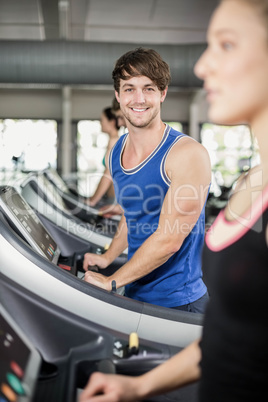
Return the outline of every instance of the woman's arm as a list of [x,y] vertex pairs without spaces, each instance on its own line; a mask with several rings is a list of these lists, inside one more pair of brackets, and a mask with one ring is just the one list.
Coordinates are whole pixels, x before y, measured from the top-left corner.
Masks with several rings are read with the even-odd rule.
[[154,369],[141,376],[135,377],[114,375],[110,375],[99,373],[93,373],[86,387],[80,397],[80,402],[92,402],[96,401],[103,402],[128,402],[142,400],[146,398],[172,391],[190,383],[199,380],[201,374],[199,365],[201,358],[201,351],[199,345],[199,340],[197,340],[168,360]]
[[101,199],[106,193],[113,184],[112,178],[111,176],[108,168],[106,168],[100,181],[93,195],[88,199],[87,203],[91,206],[95,206]]

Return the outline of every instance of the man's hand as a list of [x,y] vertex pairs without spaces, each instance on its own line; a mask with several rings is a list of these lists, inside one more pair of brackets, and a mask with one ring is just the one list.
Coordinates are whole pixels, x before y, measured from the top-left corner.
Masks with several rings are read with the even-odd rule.
[[104,255],[99,255],[91,253],[86,253],[84,257],[83,266],[83,267],[86,272],[84,278],[85,281],[106,290],[111,290],[111,286],[109,278],[104,276],[101,274],[94,272],[90,270],[90,267],[96,267],[96,266],[101,269],[105,269],[108,265],[108,262]]
[[85,275],[84,280],[92,285],[98,286],[100,288],[107,290],[111,290],[111,282],[108,277],[105,276],[97,273],[90,270],[90,267],[95,267],[97,266],[99,268],[104,269],[108,266],[108,262],[106,258],[105,259],[105,254],[101,255],[89,253],[86,253],[84,257],[83,267],[86,272]]
[[105,257],[105,255],[100,255],[91,253],[87,253],[84,255],[83,268],[86,272],[92,266],[96,266],[101,269],[104,269],[109,265],[107,260]]
[[112,289],[111,283],[111,279],[110,278],[98,273],[92,271],[88,271],[85,273],[84,280],[87,282],[98,287],[108,291]]

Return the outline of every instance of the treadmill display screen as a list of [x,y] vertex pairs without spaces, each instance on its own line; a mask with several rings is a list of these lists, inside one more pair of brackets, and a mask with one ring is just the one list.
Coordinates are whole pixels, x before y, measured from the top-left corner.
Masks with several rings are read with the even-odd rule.
[[0,313],[0,354],[1,358],[0,371],[0,401],[27,401],[32,400],[31,396],[33,395],[34,390],[38,376],[41,361],[41,357],[35,349],[30,343],[14,321],[5,310],[1,306]]
[[0,206],[7,216],[12,222],[16,228],[30,245],[37,251],[46,257],[50,261],[57,262],[59,251],[56,243],[43,225],[34,211],[29,205],[14,188],[8,186],[1,188],[0,197]]

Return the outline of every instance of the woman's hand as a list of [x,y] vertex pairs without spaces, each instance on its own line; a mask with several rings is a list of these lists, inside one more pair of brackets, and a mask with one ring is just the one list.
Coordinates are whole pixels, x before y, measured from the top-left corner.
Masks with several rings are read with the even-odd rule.
[[135,402],[139,400],[138,392],[140,388],[139,385],[139,377],[133,377],[118,375],[104,374],[95,371],[91,376],[89,381],[84,390],[80,395],[79,402],[126,402],[135,401]]

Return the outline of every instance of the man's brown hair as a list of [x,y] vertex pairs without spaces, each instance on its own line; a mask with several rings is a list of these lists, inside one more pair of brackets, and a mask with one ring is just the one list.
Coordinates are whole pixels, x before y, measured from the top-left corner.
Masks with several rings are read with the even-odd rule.
[[171,79],[169,66],[168,65],[155,50],[151,49],[141,48],[137,48],[126,53],[119,58],[116,63],[113,71],[112,75],[114,82],[114,88],[118,93],[120,89],[120,80],[127,80],[133,77],[141,76],[145,76],[151,79],[160,91],[164,91],[169,84]]

